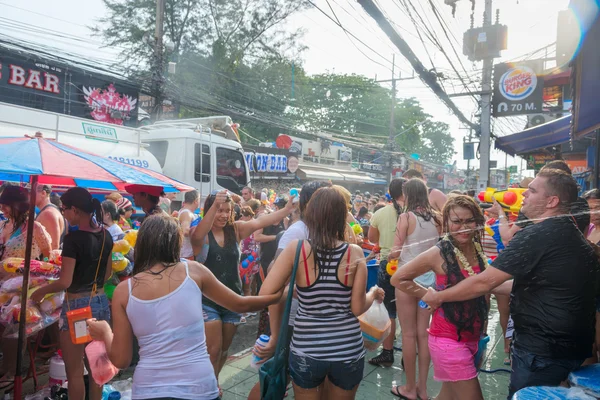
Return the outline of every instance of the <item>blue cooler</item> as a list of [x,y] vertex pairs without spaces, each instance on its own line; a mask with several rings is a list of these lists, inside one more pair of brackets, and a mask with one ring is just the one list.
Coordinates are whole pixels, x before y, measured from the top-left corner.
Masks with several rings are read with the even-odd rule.
[[595,364],[583,367],[569,374],[568,380],[571,385],[581,389],[590,395],[600,399],[600,364]]
[[369,291],[371,287],[375,286],[377,283],[378,279],[379,263],[377,259],[373,259],[368,262],[367,263],[368,274],[367,283],[367,291]]
[[572,400],[576,399],[579,400],[597,400],[593,397],[588,395],[580,388],[574,387],[576,388],[552,387],[543,386],[541,387],[528,387],[520,390],[514,394],[512,400]]

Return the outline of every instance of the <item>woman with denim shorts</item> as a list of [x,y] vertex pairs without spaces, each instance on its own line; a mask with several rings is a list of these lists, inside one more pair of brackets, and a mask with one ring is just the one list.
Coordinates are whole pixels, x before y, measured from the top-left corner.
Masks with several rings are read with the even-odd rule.
[[276,301],[276,296],[253,296],[248,299],[233,292],[218,281],[214,275],[203,265],[180,257],[183,237],[182,230],[177,220],[164,214],[149,216],[140,228],[136,244],[133,277],[119,284],[115,290],[112,302],[113,329],[104,321],[88,320],[90,336],[105,343],[110,360],[116,367],[125,368],[131,363],[134,337],[138,340],[140,348],[140,358],[133,377],[132,398],[142,400],[215,400],[220,397],[217,382],[207,349],[202,305],[204,296],[236,312],[256,311]]
[[[37,290],[31,296],[32,301],[41,302],[46,295],[66,290],[65,300],[59,321],[60,343],[69,385],[68,392],[69,398],[83,399],[85,395],[84,374],[84,352],[85,344],[74,344],[71,339],[66,312],[91,306],[93,318],[109,321],[111,316],[108,300],[103,290],[104,283],[112,273],[111,256],[113,241],[111,236],[98,221],[103,221],[101,204],[97,199],[93,199],[88,191],[79,187],[70,189],[61,196],[62,205],[61,210],[71,227],[77,226],[78,230],[70,232],[65,236],[62,253],[62,264],[60,278],[56,281]],[[93,400],[100,399],[102,395],[102,387],[89,380],[89,398]]]
[[[242,284],[239,271],[240,259],[240,242],[258,230],[277,223],[292,212],[294,206],[290,201],[284,209],[247,221],[234,221],[232,198],[225,189],[224,191],[216,192],[208,196],[204,204],[204,217],[191,234],[190,238],[196,260],[203,263],[216,277],[223,284],[237,294],[242,295]],[[226,361],[229,348],[241,319],[241,315],[222,306],[204,296],[202,305],[203,309],[208,351],[218,381],[218,376]]]
[[[383,289],[375,287],[366,293],[367,270],[364,256],[361,247],[345,242],[347,206],[343,196],[334,188],[320,188],[313,195],[304,213],[304,221],[309,231],[309,240],[302,242],[302,251],[297,270],[296,283],[299,305],[295,320],[290,349],[289,366],[296,399],[313,399],[322,394],[327,380],[327,399],[353,399],[363,377],[365,350],[359,322],[357,317],[367,311],[375,299],[382,302],[384,295]],[[292,271],[298,240],[290,242],[276,260],[260,291],[261,295],[276,294],[280,297]]]

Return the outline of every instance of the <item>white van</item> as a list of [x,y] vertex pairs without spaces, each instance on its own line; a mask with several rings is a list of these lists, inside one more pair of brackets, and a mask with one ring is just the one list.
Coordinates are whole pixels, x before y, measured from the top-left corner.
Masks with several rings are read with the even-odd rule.
[[92,120],[25,107],[0,102],[0,137],[17,137],[41,132],[45,138],[49,138],[98,155],[108,157],[118,161],[156,171],[196,188],[205,198],[211,191],[226,189],[238,193],[250,180],[249,174],[242,149],[229,117],[213,117],[185,120],[163,121],[137,129],[111,124],[100,123]]
[[198,189],[203,197],[216,190],[226,189],[239,194],[242,188],[251,182],[242,147],[232,127],[233,123],[229,117],[225,116],[163,121],[141,128],[145,133],[141,141],[148,145],[147,149],[155,156],[164,174],[174,178]]

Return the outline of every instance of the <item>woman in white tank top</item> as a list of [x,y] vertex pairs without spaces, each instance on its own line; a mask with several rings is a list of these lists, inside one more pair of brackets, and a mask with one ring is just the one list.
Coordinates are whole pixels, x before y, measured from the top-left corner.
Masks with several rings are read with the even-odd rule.
[[[406,380],[406,385],[392,387],[392,393],[409,399],[420,398],[427,399],[427,380],[430,361],[428,342],[428,332],[430,316],[430,310],[418,306],[419,299],[397,289],[395,290],[397,310],[402,336],[402,350]],[[390,259],[399,258],[398,269],[422,253],[435,245],[439,238],[441,224],[437,213],[429,203],[427,187],[423,181],[417,178],[413,178],[403,185],[405,212],[399,216],[393,250],[390,254]],[[428,287],[435,285],[435,274],[431,271],[415,279],[421,286]],[[416,374],[417,353],[418,353],[419,373],[418,380]]]
[[139,232],[135,252],[134,275],[130,280],[120,283],[115,290],[112,302],[113,331],[105,321],[88,320],[88,325],[92,339],[105,341],[110,360],[118,368],[129,367],[132,358],[133,336],[137,337],[140,348],[140,359],[133,376],[132,399],[155,399],[164,398],[194,400],[211,400],[219,398],[219,390],[213,368],[207,351],[202,308],[202,294],[228,309],[239,313],[259,310],[277,301],[278,295],[243,297],[221,284],[206,267],[194,261],[180,260],[182,233],[177,220],[166,215],[155,215],[146,219]]

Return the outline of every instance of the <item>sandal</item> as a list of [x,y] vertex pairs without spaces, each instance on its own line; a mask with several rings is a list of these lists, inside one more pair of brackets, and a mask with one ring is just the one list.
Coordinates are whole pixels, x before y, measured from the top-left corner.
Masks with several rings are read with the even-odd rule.
[[384,349],[379,355],[369,360],[368,361],[369,364],[376,366],[390,367],[392,366],[394,362],[394,358],[393,351],[391,350],[386,350]]
[[9,379],[7,378],[0,380],[0,390],[9,391],[14,387],[14,377],[13,377]]
[[403,395],[399,392],[399,386],[392,386],[392,389],[390,390],[391,394],[403,400],[417,400],[418,398],[417,396],[417,399],[411,399]]

